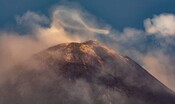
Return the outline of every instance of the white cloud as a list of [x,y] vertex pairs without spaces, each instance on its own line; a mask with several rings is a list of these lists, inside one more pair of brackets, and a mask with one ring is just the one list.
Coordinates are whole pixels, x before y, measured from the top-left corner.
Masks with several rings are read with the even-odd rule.
[[153,51],[149,53],[143,57],[143,61],[144,65],[149,73],[150,73],[156,78],[159,80],[168,87],[175,91],[175,80],[174,82],[175,76],[175,69],[174,71],[175,65],[174,66],[173,62],[170,57],[171,56],[169,56],[165,54],[160,51]]
[[158,16],[153,16],[155,17],[151,19],[149,18],[144,21],[145,26],[146,30],[146,32],[153,34],[157,33],[163,35],[163,36],[170,35],[175,35],[175,15],[173,14],[162,14]]
[[20,16],[16,16],[16,21],[18,25],[29,26],[33,28],[36,26],[38,26],[42,24],[49,24],[49,19],[44,15],[39,14],[34,12],[29,11],[24,14],[25,15]]
[[[163,14],[159,16],[155,16],[153,19],[149,19],[145,20],[145,24],[146,32],[145,31],[132,28],[125,28],[123,32],[119,32],[118,30],[112,30],[104,28],[98,29],[99,27],[101,28],[101,24],[97,23],[95,19],[91,15],[80,9],[76,9],[60,6],[55,8],[52,12],[52,17],[50,18],[40,14],[32,12],[28,12],[21,16],[16,16],[17,24],[25,26],[31,28],[30,34],[25,34],[19,35],[18,33],[6,31],[0,32],[0,71],[5,68],[15,64],[16,63],[27,58],[33,54],[46,48],[63,42],[82,41],[93,39],[100,40],[97,34],[106,34],[110,32],[110,35],[104,35],[107,39],[106,44],[112,47],[126,55],[130,56],[141,63],[143,63],[142,65],[146,67],[148,71],[165,84],[170,88],[175,90],[173,81],[169,81],[175,79],[174,75],[170,75],[165,72],[174,70],[174,66],[171,62],[170,57],[164,56],[164,54],[159,54],[159,57],[148,53],[154,53],[156,49],[152,49],[147,48],[148,44],[146,38],[147,34],[152,33],[159,33],[164,36],[175,35],[175,15],[171,14]],[[42,24],[49,24],[49,27],[43,27]],[[144,55],[139,49],[146,51]],[[157,39],[158,42],[161,42],[161,40]],[[157,73],[161,70],[161,74]],[[165,59],[167,60],[162,61],[158,61]],[[161,52],[164,50],[157,50]],[[162,70],[158,69],[162,68]]]
[[[51,18],[49,18],[44,15],[37,13],[29,11],[24,14],[24,15],[20,16],[16,16],[16,20],[17,24],[25,28],[23,29],[29,29],[29,33],[27,34],[20,34],[16,32],[12,31],[0,31],[0,70],[8,68],[13,65],[21,61],[42,50],[60,43],[73,42],[78,42],[87,40],[91,39],[95,39],[96,34],[105,34],[109,31],[108,30],[102,29],[98,29],[99,26],[95,23],[93,21],[93,17],[89,18],[85,17],[91,15],[85,12],[81,10],[83,9],[75,9],[63,6],[58,6],[53,10],[51,14],[52,14]],[[67,28],[71,29],[71,31],[70,32]],[[49,26],[45,26],[46,23]]]

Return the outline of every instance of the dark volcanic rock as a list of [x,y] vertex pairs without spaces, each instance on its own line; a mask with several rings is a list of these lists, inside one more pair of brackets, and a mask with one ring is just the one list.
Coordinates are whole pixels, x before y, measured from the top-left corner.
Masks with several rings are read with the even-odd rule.
[[121,55],[106,47],[94,41],[89,41],[82,43],[76,43],[60,44],[56,46],[50,48],[35,55],[28,60],[20,64],[13,67],[13,71],[11,76],[0,88],[0,104],[175,104],[175,96],[173,92],[165,86],[152,76],[144,69],[139,65],[129,58]]

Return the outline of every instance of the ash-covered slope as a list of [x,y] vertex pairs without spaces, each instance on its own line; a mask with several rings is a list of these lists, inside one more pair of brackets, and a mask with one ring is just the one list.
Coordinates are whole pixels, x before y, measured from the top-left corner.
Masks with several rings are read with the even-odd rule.
[[7,79],[6,83],[2,84],[0,88],[0,104],[175,104],[175,97],[174,93],[152,76],[140,66],[128,57],[125,57],[102,45],[94,41],[89,41],[82,43],[70,43],[60,44],[56,46],[50,48],[35,55],[25,62],[15,66],[13,69],[13,73],[10,75],[12,78]]

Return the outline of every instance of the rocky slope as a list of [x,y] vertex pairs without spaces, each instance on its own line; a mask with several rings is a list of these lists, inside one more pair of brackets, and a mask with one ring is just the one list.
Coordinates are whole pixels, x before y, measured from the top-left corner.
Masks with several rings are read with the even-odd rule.
[[41,52],[36,54],[29,59],[22,63],[13,67],[13,71],[10,76],[5,83],[0,86],[0,104],[175,104],[175,97],[174,93],[152,76],[144,69],[130,58],[123,56],[104,46],[95,41],[89,41],[82,43],[69,43],[61,44],[47,49]]

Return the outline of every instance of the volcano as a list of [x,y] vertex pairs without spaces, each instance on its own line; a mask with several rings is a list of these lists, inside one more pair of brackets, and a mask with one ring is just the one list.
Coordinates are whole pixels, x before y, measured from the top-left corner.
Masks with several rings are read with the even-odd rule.
[[134,61],[127,56],[123,56],[109,48],[95,41],[86,41],[88,42],[78,43],[73,42],[71,43],[65,43],[54,46],[49,48],[34,55],[29,59],[11,68],[14,70],[10,73],[9,77],[0,87],[0,104],[175,104],[175,95],[173,91],[172,91],[151,75],[147,71]]

